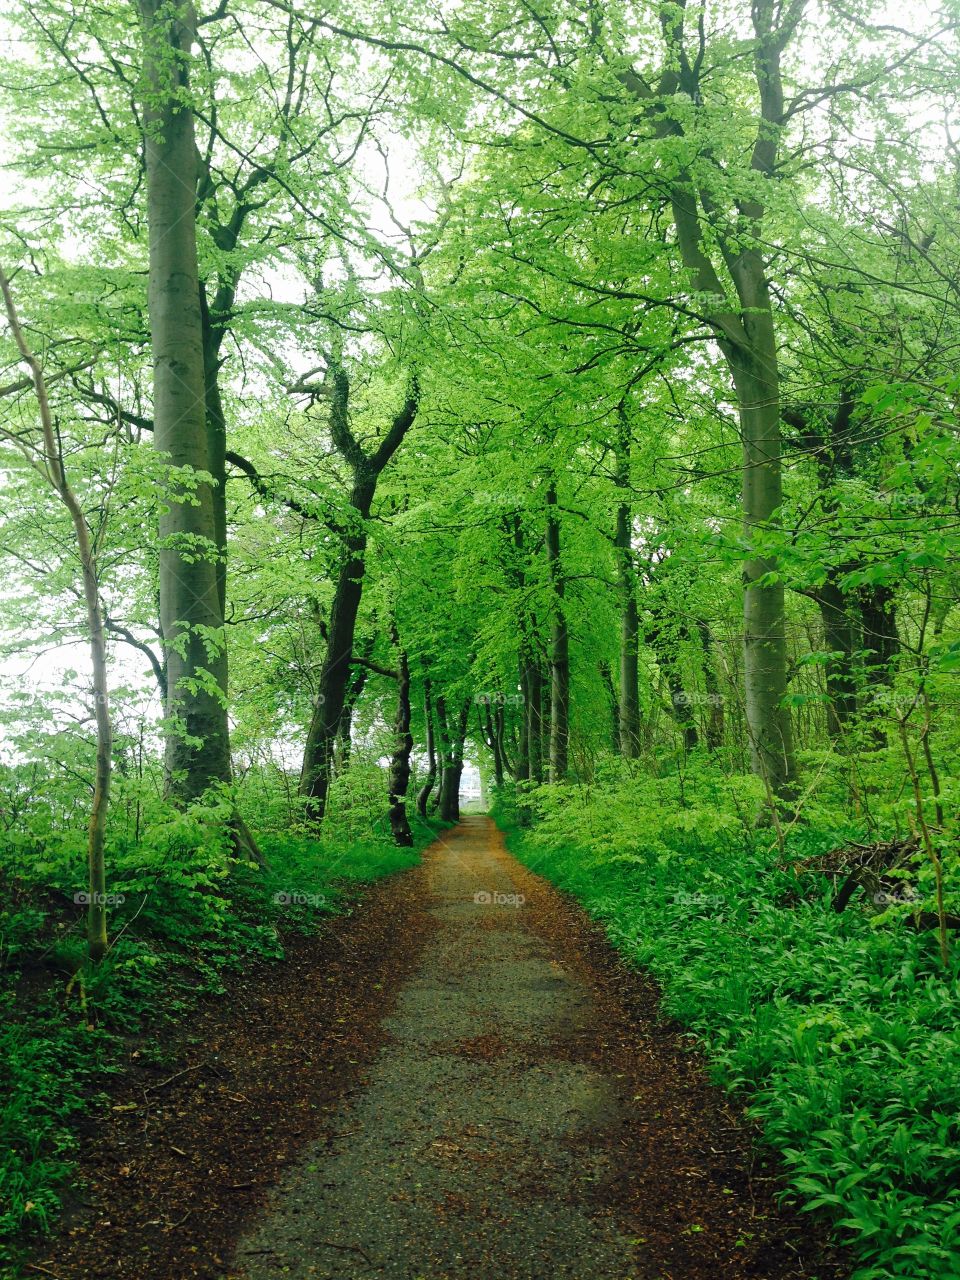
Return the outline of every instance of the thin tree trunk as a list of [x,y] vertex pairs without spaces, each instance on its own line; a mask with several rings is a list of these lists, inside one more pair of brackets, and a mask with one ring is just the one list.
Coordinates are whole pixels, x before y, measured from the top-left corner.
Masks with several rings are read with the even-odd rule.
[[707,620],[699,619],[697,625],[703,652],[703,661],[704,681],[708,704],[706,739],[708,749],[712,751],[719,750],[723,744],[724,723],[723,698],[719,691],[716,669],[714,664],[712,632]]
[[452,751],[450,731],[447,712],[445,695],[438,695],[435,702],[437,729],[439,743],[438,752],[438,765],[440,782],[432,808],[441,818],[448,805],[446,794],[449,786],[449,771]]
[[551,783],[563,782],[567,777],[569,748],[569,691],[570,687],[569,632],[564,610],[565,582],[561,557],[561,538],[555,485],[551,484],[547,491],[546,547],[553,593],[553,612],[551,628],[550,671],[550,728],[549,777]]
[[409,847],[413,845],[413,838],[406,812],[406,803],[411,771],[410,762],[413,745],[411,730],[410,677],[408,658],[403,648],[398,646],[398,697],[394,736],[394,746],[389,775],[389,820],[394,839],[398,846]]
[[430,679],[425,677],[424,684],[424,708],[426,743],[428,758],[428,771],[425,781],[418,794],[416,804],[418,814],[422,817],[426,817],[428,803],[437,779],[437,757],[436,752]]
[[357,528],[345,536],[345,557],[338,572],[328,629],[326,651],[307,739],[301,776],[301,793],[307,800],[307,816],[316,823],[321,822],[324,816],[333,769],[334,749],[344,710],[353,654],[353,643],[362,595],[367,535],[363,524],[369,517],[374,485],[366,481],[354,485],[349,502],[357,515]]
[[536,657],[532,657],[527,668],[527,697],[526,714],[529,770],[529,780],[539,785],[543,782],[543,744],[544,740],[543,725],[543,672]]
[[618,433],[616,482],[622,494],[617,510],[614,545],[616,554],[618,581],[621,599],[619,726],[619,749],[624,758],[635,759],[640,753],[639,708],[639,621],[636,578],[632,544],[632,509],[628,499],[630,438],[625,416],[622,412]]
[[825,669],[826,687],[829,700],[827,704],[827,727],[830,738],[838,745],[843,745],[847,728],[856,715],[858,705],[856,680],[854,668],[854,656],[860,644],[857,623],[851,608],[851,601],[841,588],[838,579],[842,570],[830,567],[826,580],[814,593],[821,616],[825,646],[828,652],[837,655],[828,660]]
[[619,699],[610,664],[604,661],[599,664],[599,670],[603,686],[607,694],[609,702],[612,728],[610,742],[610,748],[614,756],[621,754]]
[[107,645],[103,610],[99,592],[99,568],[95,547],[86,518],[66,474],[61,446],[54,422],[41,365],[26,342],[6,274],[0,270],[0,286],[10,327],[21,357],[29,367],[40,416],[43,441],[43,460],[31,459],[35,467],[57,493],[69,514],[74,530],[80,562],[92,672],[92,686],[96,732],[96,754],[94,788],[88,824],[87,853],[87,901],[86,924],[88,952],[92,962],[98,963],[107,951],[105,861],[105,841],[111,782],[113,732],[109,706]]
[[514,781],[519,782],[527,781],[531,778],[530,763],[529,731],[530,725],[529,710],[530,700],[529,661],[525,653],[525,644],[521,646],[519,680],[522,702],[520,710],[519,737],[514,773]]
[[[765,575],[775,573],[776,564],[767,557],[752,554],[744,564],[744,699],[753,772],[765,778],[775,796],[790,793],[796,770],[789,708],[782,705],[787,689],[787,658],[784,587],[781,581],[763,582]],[[775,524],[782,499],[781,450],[777,354],[768,289],[758,257],[756,291],[766,306],[749,318],[757,354],[748,358],[737,350],[729,358],[739,399],[743,446],[743,498],[744,532],[748,544]]]
[[[486,703],[483,708],[481,726],[485,738],[490,749],[494,765],[495,786],[502,787],[504,779],[504,761],[501,749],[500,734],[489,703]],[[502,705],[497,709],[502,716]]]
[[[368,669],[361,665],[352,671],[345,697],[345,702],[334,750],[334,772],[337,777],[342,776],[348,770],[352,748],[352,732],[354,712],[366,684]],[[376,641],[376,634],[371,634],[364,643],[361,656],[365,659],[371,659]]]
[[449,752],[444,758],[443,777],[441,789],[440,816],[444,821],[455,822],[460,819],[459,792],[464,763],[464,750],[470,703],[467,699],[458,715],[456,725],[451,728],[448,723],[448,732]]
[[691,751],[698,745],[699,737],[693,708],[694,700],[685,687],[677,646],[689,639],[689,630],[684,619],[669,625],[663,603],[654,599],[649,606],[655,620],[649,628],[647,638],[653,649],[670,697],[673,718],[682,732],[684,751]]

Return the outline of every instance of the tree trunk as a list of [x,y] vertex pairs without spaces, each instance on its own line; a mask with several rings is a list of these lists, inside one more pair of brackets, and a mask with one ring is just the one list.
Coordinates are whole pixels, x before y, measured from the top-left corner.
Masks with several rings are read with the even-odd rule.
[[483,708],[481,726],[493,759],[495,784],[498,788],[502,787],[504,779],[504,761],[501,748],[502,718],[502,703],[498,704],[496,720],[491,710],[490,703],[486,703]]
[[418,814],[422,817],[426,817],[428,803],[437,779],[437,763],[430,682],[427,677],[424,681],[424,707],[426,742],[428,757],[428,771],[425,781],[418,794],[416,804]]
[[[895,660],[900,648],[896,619],[895,595],[892,588],[884,584],[871,584],[860,588],[858,595],[862,629],[862,645],[865,652],[864,663],[864,674],[868,691],[867,701],[875,699],[873,710],[882,713],[886,710],[883,695],[893,686]],[[878,721],[871,727],[871,735],[875,746],[880,748],[886,745],[888,738],[886,728]]]
[[539,785],[543,782],[543,744],[544,738],[543,727],[543,672],[536,657],[532,657],[527,668],[527,689],[526,724],[529,770],[529,780]]
[[632,508],[626,497],[629,483],[629,454],[630,442],[627,425],[622,416],[618,433],[616,482],[623,495],[617,507],[615,541],[618,582],[621,598],[619,725],[619,748],[623,758],[634,759],[640,755],[639,704],[639,620],[632,542]]
[[220,351],[223,335],[222,323],[214,324],[209,312],[205,286],[201,281],[199,295],[200,301],[203,350],[208,469],[212,477],[211,496],[213,511],[214,534],[217,551],[216,569],[220,611],[225,617],[226,605],[227,567],[226,464],[227,441],[226,422],[220,386]]
[[719,750],[723,744],[724,721],[723,698],[719,691],[716,670],[714,665],[712,632],[708,622],[699,618],[697,625],[703,652],[704,683],[708,702],[708,711],[706,737],[707,746],[710,751]]
[[[774,561],[759,555],[750,555],[744,566],[744,698],[753,772],[764,777],[775,795],[789,794],[796,771],[789,709],[781,705],[787,691],[787,658],[784,587],[780,581],[765,585],[761,578],[777,570]],[[743,499],[744,533],[748,543],[775,524],[782,498],[779,387],[776,345],[766,283],[757,281],[757,291],[766,298],[766,308],[747,318],[756,345],[756,357],[746,357],[738,348],[731,352],[730,363],[739,400],[743,445]],[[758,259],[757,270],[763,272]]]
[[621,749],[619,707],[619,698],[614,681],[610,663],[604,661],[599,664],[599,672],[604,689],[607,695],[610,709],[611,725],[610,749],[614,756],[621,755]]
[[410,764],[413,742],[411,731],[410,678],[408,659],[404,649],[398,648],[398,696],[394,738],[394,746],[389,775],[389,820],[394,839],[398,846],[409,847],[414,843],[406,812],[406,800],[411,771]]
[[459,713],[456,724],[450,731],[449,742],[449,754],[444,763],[440,815],[445,821],[456,822],[460,819],[459,792],[464,763],[464,750],[470,703],[467,699]]
[[334,747],[342,718],[353,655],[353,644],[363,588],[367,534],[366,529],[379,477],[402,442],[417,415],[419,388],[414,378],[403,405],[374,453],[367,454],[351,431],[349,423],[350,379],[341,365],[333,369],[333,394],[331,402],[330,425],[335,447],[352,471],[353,481],[349,501],[352,510],[350,523],[341,532],[343,551],[328,628],[325,657],[306,742],[300,782],[300,794],[306,799],[306,817],[317,826],[324,818],[332,773]]
[[863,636],[863,647],[866,651],[865,669],[868,683],[872,686],[890,687],[893,679],[893,662],[899,652],[900,645],[896,622],[895,594],[892,588],[884,584],[872,584],[859,589]]
[[[354,712],[365,687],[368,673],[367,668],[361,665],[351,672],[351,677],[346,691],[343,711],[334,748],[334,776],[339,777],[345,774],[349,766],[352,748],[352,729]],[[376,634],[370,634],[364,643],[361,656],[365,659],[371,659],[376,643]]]
[[190,50],[194,35],[191,9],[141,0],[146,98],[144,111],[149,241],[149,305],[154,374],[154,445],[172,473],[160,518],[159,584],[161,624],[168,684],[165,732],[166,788],[172,798],[182,803],[195,799],[212,783],[231,780],[226,698],[227,666],[221,599],[222,575],[214,495],[210,483],[186,484],[176,478],[175,468],[212,471],[206,409],[204,355],[195,227],[197,160],[193,114],[186,100]]
[[356,526],[345,535],[345,557],[339,569],[328,628],[326,649],[317,696],[308,732],[301,775],[301,794],[307,799],[306,814],[315,823],[321,822],[325,812],[332,772],[334,748],[344,709],[353,655],[353,643],[362,595],[365,550],[367,538],[364,522],[368,519],[376,481],[364,479],[353,486],[349,502],[356,514]]
[[547,491],[546,547],[553,593],[553,613],[551,629],[550,670],[550,730],[549,777],[551,783],[563,782],[567,777],[569,746],[569,690],[570,686],[569,635],[564,608],[565,584],[561,556],[559,519],[556,511],[557,497],[555,486],[551,484]]
[[691,751],[698,745],[699,737],[694,711],[694,698],[688,693],[683,681],[682,668],[679,659],[679,645],[689,640],[689,630],[685,619],[671,621],[663,602],[654,593],[649,607],[655,621],[648,629],[647,638],[653,649],[670,697],[673,718],[682,732],[684,751]]
[[433,810],[442,818],[445,807],[448,807],[446,796],[449,785],[448,771],[452,755],[451,740],[445,697],[439,694],[436,699],[436,718],[439,743],[438,748],[438,764],[440,783],[433,804]]
[[821,615],[825,646],[828,652],[839,655],[828,660],[825,669],[826,687],[829,700],[827,704],[827,727],[830,738],[838,745],[843,745],[846,729],[856,716],[858,703],[854,656],[860,645],[859,629],[851,607],[852,602],[842,590],[837,580],[842,570],[830,567],[825,583],[813,593]]
[[37,467],[57,493],[69,513],[77,542],[87,622],[87,636],[91,661],[96,741],[94,788],[88,823],[86,921],[88,953],[92,962],[98,963],[107,952],[105,856],[105,841],[112,769],[113,730],[109,707],[107,643],[103,609],[99,591],[99,567],[95,543],[82,507],[70,484],[64,467],[62,447],[49,401],[41,364],[26,342],[6,274],[0,270],[0,286],[10,327],[20,355],[29,367],[40,414],[43,443],[43,458]]

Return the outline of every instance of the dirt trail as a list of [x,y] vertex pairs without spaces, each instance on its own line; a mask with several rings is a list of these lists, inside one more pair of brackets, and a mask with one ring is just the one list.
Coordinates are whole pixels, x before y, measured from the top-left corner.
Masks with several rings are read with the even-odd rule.
[[233,1280],[265,1280],[269,1277],[536,1280],[562,1275],[583,1280],[700,1280],[840,1276],[840,1264],[793,1217],[775,1211],[772,1178],[751,1163],[750,1140],[722,1095],[710,1087],[676,1031],[659,1023],[653,991],[642,979],[625,973],[582,915],[505,852],[500,834],[488,818],[469,818],[429,849],[422,867],[397,881],[394,911],[424,910],[434,923],[382,1026],[388,1037],[367,1071],[365,1087],[334,1114],[331,1136],[307,1146],[286,1170],[255,1227],[239,1238],[223,1276]]

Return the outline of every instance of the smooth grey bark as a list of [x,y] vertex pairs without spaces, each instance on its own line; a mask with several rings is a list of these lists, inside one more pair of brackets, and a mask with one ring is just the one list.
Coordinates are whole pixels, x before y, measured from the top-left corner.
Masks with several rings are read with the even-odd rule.
[[[744,535],[748,541],[777,526],[782,497],[779,364],[771,294],[763,248],[765,207],[760,197],[763,179],[775,180],[785,105],[780,60],[800,21],[806,0],[754,0],[751,11],[754,33],[753,61],[760,111],[749,162],[754,194],[740,198],[733,218],[718,207],[708,186],[699,185],[683,161],[678,165],[669,196],[681,259],[702,311],[727,362],[737,397],[742,434]],[[796,772],[790,713],[783,703],[787,688],[787,655],[784,590],[781,583],[764,579],[776,567],[768,558],[754,553],[744,564],[744,699],[752,768],[775,794],[790,795]],[[656,89],[631,70],[621,73],[621,83],[645,107],[656,135],[664,140],[683,138],[687,127],[677,113],[663,110],[662,104],[681,94],[697,112],[703,103],[700,73],[702,57],[690,63],[684,43],[685,7],[678,5],[663,8],[661,27],[670,59]],[[730,299],[717,262],[732,282],[736,302]],[[710,224],[709,242],[704,233],[705,220]]]
[[180,803],[196,799],[211,783],[231,781],[227,708],[227,661],[223,627],[221,546],[213,489],[208,480],[187,484],[174,469],[189,468],[185,475],[212,472],[206,405],[206,384],[195,222],[198,171],[193,112],[187,101],[190,49],[195,36],[192,7],[140,0],[143,33],[144,113],[149,243],[149,308],[154,377],[154,445],[170,472],[160,523],[159,582],[161,627],[168,689],[165,732],[165,765],[167,794]]
[[546,493],[547,515],[545,541],[553,596],[550,657],[550,704],[549,777],[551,784],[565,781],[568,771],[569,743],[569,697],[570,683],[569,632],[565,612],[565,581],[561,553],[561,536],[555,485],[551,484]]
[[[760,254],[752,254],[755,261],[741,272],[746,296],[753,297],[756,310],[743,318],[754,348],[749,355],[733,347],[728,356],[739,401],[743,446],[743,497],[744,535],[748,543],[777,525],[782,492],[778,362],[769,292]],[[787,655],[784,587],[781,581],[763,583],[764,576],[776,572],[776,563],[769,557],[753,554],[744,563],[744,700],[753,772],[765,777],[775,795],[789,793],[796,772],[790,712],[782,703],[787,691]]]

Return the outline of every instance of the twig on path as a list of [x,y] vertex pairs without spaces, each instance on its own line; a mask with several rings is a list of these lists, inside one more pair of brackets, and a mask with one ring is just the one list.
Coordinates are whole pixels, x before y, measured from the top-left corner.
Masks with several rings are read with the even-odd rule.
[[56,1273],[41,1264],[29,1263],[25,1263],[25,1269],[42,1273],[52,1277],[56,1280],[60,1280]]
[[373,1261],[367,1252],[360,1245],[345,1245],[324,1239],[317,1242],[319,1243],[338,1250],[359,1253],[365,1260],[370,1267],[374,1266]]
[[165,1087],[184,1075],[201,1069],[210,1064],[203,1062],[182,1069],[166,1079],[156,1084],[147,1086],[143,1091],[144,1094],[158,1090]]

